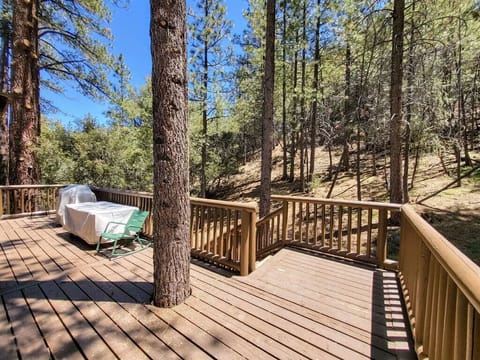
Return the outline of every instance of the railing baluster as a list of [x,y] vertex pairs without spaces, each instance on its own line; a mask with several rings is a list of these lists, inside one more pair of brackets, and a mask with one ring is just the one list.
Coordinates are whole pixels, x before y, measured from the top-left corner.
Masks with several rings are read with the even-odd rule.
[[449,359],[453,359],[453,339],[452,334],[454,334],[455,329],[456,305],[457,294],[456,292],[457,288],[451,278],[447,276],[446,279],[446,293],[445,298],[444,317],[444,321],[442,329],[441,327],[443,343],[442,348],[438,350],[442,357]]
[[468,336],[467,331],[468,327],[467,326],[468,322],[467,318],[468,314],[468,301],[462,293],[457,286],[456,291],[455,321],[453,334],[449,334],[453,341],[452,359],[466,359],[467,339]]
[[232,223],[232,210],[230,209],[228,209],[227,226],[227,234],[225,246],[225,253],[222,255],[229,260],[230,260],[231,247],[231,243],[232,239],[231,240],[232,234],[231,235]]
[[321,246],[324,247],[326,246],[326,208],[325,204],[322,204],[322,228],[322,235]]
[[194,226],[195,222],[194,215],[194,206],[191,206],[190,209],[190,245],[192,249],[195,249],[196,247],[194,241],[195,230]]
[[340,204],[340,206],[338,206],[338,220],[337,239],[337,249],[341,251],[343,250],[343,243],[342,245],[343,239],[343,223],[342,225],[343,219],[343,208]]
[[329,244],[328,246],[330,250],[333,249],[334,235],[334,215],[335,217],[334,209],[334,205],[330,205],[330,209],[329,214],[330,215],[329,222]]
[[299,222],[298,226],[299,232],[299,239],[298,239],[301,244],[303,241],[302,232],[303,234],[303,202],[300,202],[299,205]]
[[357,223],[356,242],[356,255],[360,255],[361,253],[361,243],[362,223],[362,208],[358,208],[357,211]]
[[211,242],[212,242],[211,233],[212,214],[212,209],[209,207],[206,208],[207,216],[207,221],[206,238],[206,242],[205,247],[202,247],[202,251],[210,252]]
[[313,234],[314,238],[313,245],[316,246],[317,246],[318,242],[318,204],[315,203],[314,206],[314,225]]
[[370,207],[368,210],[368,216],[367,235],[367,244],[366,251],[367,257],[371,257],[371,251],[372,243],[371,245],[372,233],[372,210]]
[[308,244],[310,243],[309,229],[310,215],[310,205],[307,201],[305,204],[305,219],[306,217],[305,224],[306,222],[305,228],[306,226],[305,233],[305,243]]
[[351,253],[352,251],[352,208],[350,205],[348,208],[347,228],[347,253]]
[[224,248],[225,232],[224,224],[225,212],[223,208],[221,208],[220,211],[220,228],[219,241],[220,241],[218,254],[221,256],[223,256],[224,252]]
[[295,225],[296,224],[295,220],[296,216],[296,202],[293,202],[292,205],[292,242],[295,242],[296,240],[296,231],[297,229]]
[[434,263],[433,274],[433,278],[434,286],[433,284],[432,312],[429,326],[427,330],[429,333],[428,353],[434,353],[435,349],[436,339],[436,329],[438,309],[439,285],[440,276],[439,275],[440,269],[437,261],[435,259]]

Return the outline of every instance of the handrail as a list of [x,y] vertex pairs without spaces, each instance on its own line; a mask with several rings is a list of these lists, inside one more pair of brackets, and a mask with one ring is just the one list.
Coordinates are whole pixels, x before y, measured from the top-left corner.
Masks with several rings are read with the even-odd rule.
[[304,197],[296,196],[276,195],[272,195],[271,198],[274,201],[307,201],[311,203],[323,204],[328,205],[333,204],[348,207],[360,208],[367,209],[371,208],[372,209],[400,210],[402,204],[389,203],[366,201],[347,200],[341,199],[322,198]]
[[469,259],[440,234],[434,228],[418,215],[410,205],[403,205],[402,210],[402,227],[399,269],[399,275],[410,316],[412,331],[415,341],[417,354],[422,357],[436,358],[469,359],[480,359],[480,268]]
[[257,212],[257,204],[254,202],[243,203],[239,202],[228,201],[209,199],[190,197],[191,204],[200,205],[207,205],[214,208],[219,208],[237,210],[242,210],[252,212]]

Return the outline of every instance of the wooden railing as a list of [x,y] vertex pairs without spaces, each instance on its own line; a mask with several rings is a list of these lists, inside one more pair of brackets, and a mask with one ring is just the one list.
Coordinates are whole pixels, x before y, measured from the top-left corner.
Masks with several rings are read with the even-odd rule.
[[191,223],[190,230],[192,245],[192,255],[196,257],[232,268],[239,271],[241,275],[246,275],[255,270],[256,253],[255,240],[257,208],[255,203],[240,203],[203,199],[191,198]]
[[285,210],[289,208],[285,206],[279,208],[261,219],[257,223],[257,235],[256,246],[257,258],[262,258],[268,254],[276,251],[286,244],[285,237],[286,231],[285,227],[287,223],[284,219],[286,219],[286,215]]
[[471,261],[418,215],[411,206],[405,204],[402,208],[401,239],[399,269],[399,277],[401,282],[409,316],[416,349],[419,358],[440,359],[480,359],[480,268]]
[[[257,215],[256,205],[251,203],[239,203],[205,199],[191,198],[191,214],[190,229],[192,256],[204,260],[238,271],[242,275],[246,275],[255,269],[256,250],[255,245],[255,226]],[[142,210],[150,211],[150,216],[145,225],[144,231],[147,236],[153,237],[153,195],[149,193],[100,188],[92,188],[99,201],[109,201],[138,207]]]
[[257,253],[261,255],[283,245],[293,245],[309,248],[336,255],[377,264],[382,267],[392,265],[387,260],[387,219],[391,213],[400,211],[400,205],[372,202],[364,202],[285,196],[272,196],[272,200],[281,204],[280,208],[260,221],[257,226]]
[[65,185],[17,185],[13,186],[0,186],[0,217],[4,217],[29,215],[33,215],[51,212],[55,211],[59,190]]

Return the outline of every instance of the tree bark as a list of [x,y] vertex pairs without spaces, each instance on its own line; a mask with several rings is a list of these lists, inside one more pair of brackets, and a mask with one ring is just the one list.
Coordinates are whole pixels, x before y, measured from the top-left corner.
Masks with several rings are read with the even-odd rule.
[[341,164],[345,171],[349,171],[350,164],[349,149],[349,142],[351,133],[349,128],[352,112],[351,85],[351,68],[352,64],[350,44],[347,39],[345,58],[345,91],[344,114],[345,123],[344,138],[343,149],[344,157]]
[[[297,146],[297,128],[298,124],[297,107],[298,93],[297,95],[298,72],[298,50],[296,49],[294,54],[293,75],[293,96],[292,105],[293,109],[292,114],[291,129],[292,127],[291,133],[290,171],[289,181],[293,182],[295,173],[295,161]],[[298,43],[298,29],[295,40],[295,43]]]
[[457,75],[458,99],[458,116],[461,127],[462,139],[462,143],[464,150],[465,166],[472,166],[473,164],[469,153],[468,144],[468,125],[466,119],[465,103],[464,88],[462,76],[462,68],[463,64],[462,53],[462,47],[461,24],[461,19],[458,19],[458,52]]
[[[206,176],[207,156],[207,149],[208,127],[207,119],[208,81],[208,72],[209,68],[208,59],[208,40],[206,37],[203,44],[204,48],[203,57],[203,69],[202,108],[202,135],[201,158],[201,175],[200,173],[201,181],[201,197],[205,198],[206,196],[207,180]],[[205,14],[204,12],[205,19],[207,19],[209,15],[209,4],[208,0],[205,0],[204,5]]]
[[312,105],[312,114],[310,126],[310,166],[308,180],[310,182],[312,181],[315,169],[315,162],[316,140],[317,135],[316,135],[318,104],[319,81],[320,55],[320,37],[321,15],[320,7],[321,5],[321,0],[317,0],[317,9],[318,13],[316,21],[315,36],[314,64],[314,76],[313,83],[314,97]]
[[17,0],[13,2],[13,34],[11,90],[12,90],[11,119],[9,136],[10,140],[10,169],[9,176],[11,185],[24,184],[39,184],[40,178],[38,163],[35,151],[40,133],[39,81],[38,52],[38,0],[27,1]]
[[153,208],[154,240],[154,287],[153,304],[162,307],[171,307],[181,303],[191,294],[190,279],[190,241],[189,236],[190,216],[188,142],[188,108],[186,46],[186,7],[185,0],[171,0],[167,1],[151,0],[151,22],[150,26],[152,62],[153,120],[154,166],[154,204]]
[[403,177],[402,189],[403,187],[403,198],[404,202],[409,202],[409,188],[408,184],[409,172],[409,162],[411,139],[411,121],[413,109],[413,91],[415,72],[415,65],[414,61],[415,51],[415,0],[413,0],[411,5],[412,7],[412,12],[409,44],[407,70],[407,90],[406,119],[405,142],[404,156]]
[[[0,125],[0,185],[8,185],[9,153],[9,144],[8,121],[8,100],[7,93],[9,92],[8,85],[8,78],[9,74],[8,70],[9,66],[9,57],[8,52],[10,41],[9,27],[7,22],[4,21],[0,23],[1,48],[0,49]],[[7,11],[6,8],[1,10]]]
[[282,100],[282,138],[283,152],[282,175],[282,179],[285,180],[288,178],[287,169],[288,158],[287,157],[287,133],[286,120],[287,116],[286,101],[287,97],[286,84],[286,53],[287,21],[287,1],[283,1],[283,13],[282,36]]
[[262,134],[263,139],[262,148],[261,177],[260,210],[260,218],[266,215],[270,212],[271,200],[271,182],[272,160],[273,134],[273,122],[274,110],[273,106],[274,86],[275,58],[275,0],[267,0],[266,44],[264,74],[264,94],[263,111]]
[[306,134],[305,136],[306,128],[306,103],[305,99],[306,63],[306,45],[307,41],[306,26],[306,2],[303,3],[302,20],[302,38],[303,42],[302,49],[301,72],[301,96],[300,107],[301,115],[300,117],[301,121],[300,126],[300,139],[299,143],[300,155],[300,192],[306,192],[305,166],[305,162],[306,158],[305,153],[306,146],[305,142]]
[[401,138],[402,112],[402,98],[403,62],[403,44],[404,22],[404,16],[405,0],[394,0],[393,20],[392,41],[392,61],[391,76],[390,99],[390,201],[393,203],[403,203],[402,180]]

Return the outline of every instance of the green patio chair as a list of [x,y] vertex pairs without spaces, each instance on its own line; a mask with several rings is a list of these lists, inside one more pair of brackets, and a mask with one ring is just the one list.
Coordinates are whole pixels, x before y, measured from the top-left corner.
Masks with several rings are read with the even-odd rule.
[[[140,237],[140,233],[144,223],[149,214],[148,211],[135,210],[126,223],[116,222],[112,221],[107,224],[105,230],[100,236],[96,247],[97,253],[104,252],[111,249],[110,257],[126,255],[145,248],[151,246],[151,241]],[[118,243],[121,240],[125,240],[129,243],[135,242],[139,244],[140,248],[128,251],[116,252],[119,248]],[[123,232],[117,232],[115,233],[109,232],[109,227],[111,229],[111,225],[121,225],[123,228]],[[113,243],[112,247],[101,249],[102,238],[104,243]]]

